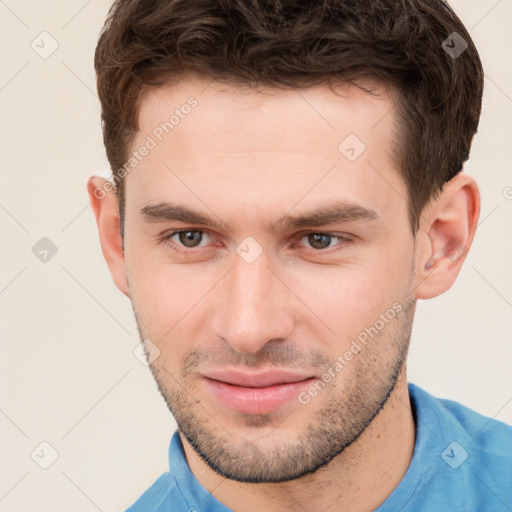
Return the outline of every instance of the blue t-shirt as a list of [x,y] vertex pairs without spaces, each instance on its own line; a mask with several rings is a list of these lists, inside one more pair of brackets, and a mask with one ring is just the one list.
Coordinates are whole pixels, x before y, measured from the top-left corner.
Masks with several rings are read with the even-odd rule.
[[[403,479],[376,512],[512,512],[512,427],[504,423],[484,416],[454,401],[436,398],[410,382],[408,386],[417,427],[414,453],[409,467]],[[125,512],[227,512],[232,511],[216,499],[200,484],[188,467],[177,430],[171,440],[169,450],[170,472],[164,474]]]

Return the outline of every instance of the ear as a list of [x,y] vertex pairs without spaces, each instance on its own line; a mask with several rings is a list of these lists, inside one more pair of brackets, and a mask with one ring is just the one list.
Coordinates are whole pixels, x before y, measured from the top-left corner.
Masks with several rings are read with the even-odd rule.
[[475,180],[464,172],[460,172],[446,184],[437,199],[432,200],[424,210],[420,222],[420,226],[416,236],[416,272],[412,294],[419,299],[426,299],[435,297],[445,292],[453,285],[466,257],[472,243],[475,233],[480,212],[480,193]]
[[94,176],[89,179],[87,186],[91,205],[96,219],[102,251],[114,281],[119,290],[129,297],[126,276],[126,272],[122,239],[120,229],[120,221],[118,201],[112,183],[98,176]]

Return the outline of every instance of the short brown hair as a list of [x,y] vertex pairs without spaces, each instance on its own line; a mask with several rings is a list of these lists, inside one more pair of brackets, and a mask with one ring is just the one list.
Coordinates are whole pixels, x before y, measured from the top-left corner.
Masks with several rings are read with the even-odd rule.
[[[397,167],[407,186],[409,215],[413,232],[417,230],[421,213],[426,204],[442,190],[444,184],[458,173],[469,156],[472,139],[477,129],[480,116],[484,83],[484,74],[477,50],[463,24],[447,3],[439,0],[116,0],[110,10],[95,51],[97,86],[102,109],[102,126],[107,156],[114,175],[125,163],[138,129],[138,108],[146,90],[179,79],[186,71],[234,84],[288,88],[299,88],[338,81],[360,86],[358,79],[369,77],[389,86],[397,100],[395,110],[398,129],[391,148]],[[122,223],[124,214],[124,179],[119,179],[117,189]],[[450,54],[446,46],[455,48],[454,33],[459,48],[467,47],[459,56]]]

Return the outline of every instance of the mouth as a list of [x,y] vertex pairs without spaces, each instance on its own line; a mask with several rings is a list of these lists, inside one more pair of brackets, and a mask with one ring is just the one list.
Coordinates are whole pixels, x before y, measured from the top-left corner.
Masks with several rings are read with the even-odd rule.
[[306,388],[317,379],[309,374],[303,374],[280,370],[270,370],[262,372],[221,371],[210,371],[202,375],[205,384],[210,394],[225,407],[235,411],[247,414],[268,414],[276,411],[297,397],[302,390]]

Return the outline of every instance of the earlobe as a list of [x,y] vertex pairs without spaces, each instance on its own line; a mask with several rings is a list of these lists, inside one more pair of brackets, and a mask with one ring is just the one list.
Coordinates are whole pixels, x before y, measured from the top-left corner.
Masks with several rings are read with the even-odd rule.
[[117,198],[116,194],[110,182],[98,176],[93,176],[89,180],[87,185],[90,203],[96,219],[102,251],[114,281],[116,285],[123,294],[129,297],[127,282],[122,237],[121,239],[119,210]]
[[480,199],[479,190],[475,180],[462,171],[448,182],[438,197],[429,204],[423,214],[417,237],[416,269],[414,294],[417,299],[426,299],[435,297],[447,291],[454,283],[466,257],[474,237],[480,211]]

